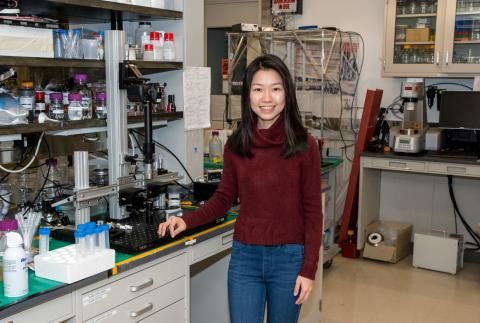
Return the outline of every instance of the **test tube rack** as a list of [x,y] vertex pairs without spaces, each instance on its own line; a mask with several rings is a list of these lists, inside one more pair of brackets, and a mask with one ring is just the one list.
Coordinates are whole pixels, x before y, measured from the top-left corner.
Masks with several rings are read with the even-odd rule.
[[80,252],[75,245],[70,245],[65,247],[53,250],[41,255],[34,256],[35,272],[36,276],[69,284],[94,275],[113,268],[115,264],[115,251],[112,249],[97,249],[88,253]]

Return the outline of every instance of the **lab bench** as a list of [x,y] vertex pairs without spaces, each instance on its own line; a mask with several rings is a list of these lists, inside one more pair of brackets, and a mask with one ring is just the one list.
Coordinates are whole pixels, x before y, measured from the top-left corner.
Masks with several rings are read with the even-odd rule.
[[[480,193],[480,164],[475,158],[445,156],[432,152],[427,152],[411,155],[392,153],[375,153],[367,152],[362,154],[360,161],[359,206],[357,248],[362,249],[364,245],[367,225],[376,220],[393,220],[412,224],[415,232],[422,232],[437,230],[451,233],[455,232],[455,221],[453,217],[454,213],[448,187],[448,176],[452,176],[453,188],[456,199],[460,209],[468,223],[472,226],[480,222],[478,215],[478,197]],[[458,233],[463,234],[468,242],[469,238],[463,227],[459,226]]]
[[[116,265],[111,271],[99,274],[69,285],[37,277],[29,271],[29,283],[30,293],[26,296],[18,298],[6,298],[1,291],[0,304],[0,322],[116,322],[132,322],[141,321],[189,322],[189,313],[186,309],[189,302],[189,281],[190,265],[230,248],[232,243],[235,215],[229,214],[225,222],[203,231],[193,230],[166,245],[135,255],[116,253]],[[66,243],[52,240],[52,248],[61,247]]]

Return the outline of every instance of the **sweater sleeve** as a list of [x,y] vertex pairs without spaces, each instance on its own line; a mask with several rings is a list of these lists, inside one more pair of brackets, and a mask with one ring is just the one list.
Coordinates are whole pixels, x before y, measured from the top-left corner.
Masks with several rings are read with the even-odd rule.
[[194,228],[201,225],[212,222],[221,217],[230,209],[238,195],[237,175],[233,163],[233,154],[226,144],[225,146],[223,168],[221,181],[216,191],[210,199],[201,207],[195,211],[186,214],[183,217],[188,229]]
[[308,140],[309,147],[304,157],[302,165],[302,179],[303,183],[302,187],[305,234],[304,253],[304,261],[301,269],[299,275],[310,279],[314,279],[318,264],[320,248],[323,237],[323,221],[321,193],[321,163],[319,150],[314,138],[309,135]]

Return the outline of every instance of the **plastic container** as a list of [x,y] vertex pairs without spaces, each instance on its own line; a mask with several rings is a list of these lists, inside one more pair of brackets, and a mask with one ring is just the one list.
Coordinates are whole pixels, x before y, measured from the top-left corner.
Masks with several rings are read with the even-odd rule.
[[139,26],[138,27],[135,31],[135,43],[141,50],[139,51],[137,59],[142,59],[142,57],[145,61],[147,59],[143,58],[144,52],[145,44],[148,44],[150,39],[150,34],[153,30],[151,27],[151,23],[149,22],[139,22]]
[[152,31],[150,34],[150,44],[152,44],[154,49],[154,60],[159,61],[162,59],[162,52],[161,35],[160,33],[156,31]]
[[174,34],[170,32],[166,32],[164,35],[163,54],[163,59],[168,61],[175,60],[176,57],[174,39]]
[[220,163],[222,162],[223,154],[223,144],[219,137],[219,132],[217,131],[213,131],[212,133],[212,137],[209,141],[209,158],[210,162],[215,163]]
[[48,228],[40,228],[39,231],[39,254],[42,255],[48,252],[49,251],[49,247],[50,229]]
[[17,232],[18,228],[18,224],[16,220],[14,219],[6,219],[1,221],[0,222],[0,257],[3,257],[3,255],[5,251],[7,243],[6,238],[6,234],[9,232]]
[[144,47],[143,60],[148,61],[153,61],[154,59],[154,46],[151,44],[145,44]]
[[77,93],[70,93],[68,97],[69,98],[68,115],[68,119],[72,121],[82,120],[83,116],[83,108],[81,104],[82,96],[81,94]]
[[101,120],[107,119],[107,115],[106,98],[106,93],[104,92],[97,92],[95,97],[96,99],[95,113],[97,119],[103,119]]
[[28,294],[29,291],[28,286],[28,275],[27,256],[22,246],[23,242],[21,235],[16,232],[10,232],[6,234],[7,240],[7,248],[4,254],[3,263],[4,296],[8,297],[19,297]]
[[57,29],[53,31],[54,52],[54,57],[57,58],[63,58],[64,52],[63,54],[64,50],[62,43],[61,30],[59,29]]
[[65,117],[63,103],[62,101],[63,97],[62,98],[62,93],[58,92],[54,92],[50,94],[50,102],[49,113],[49,117],[56,120],[64,120]]

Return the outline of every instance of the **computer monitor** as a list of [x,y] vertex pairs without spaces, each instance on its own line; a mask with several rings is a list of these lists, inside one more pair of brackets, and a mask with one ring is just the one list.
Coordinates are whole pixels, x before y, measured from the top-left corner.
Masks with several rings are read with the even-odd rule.
[[439,122],[439,127],[449,129],[459,129],[480,130],[480,92],[474,91],[444,91],[441,95],[440,113]]

